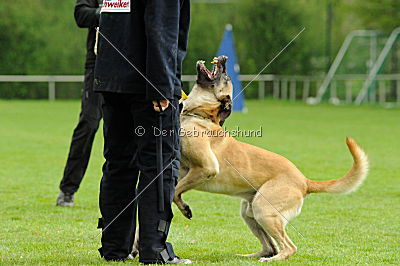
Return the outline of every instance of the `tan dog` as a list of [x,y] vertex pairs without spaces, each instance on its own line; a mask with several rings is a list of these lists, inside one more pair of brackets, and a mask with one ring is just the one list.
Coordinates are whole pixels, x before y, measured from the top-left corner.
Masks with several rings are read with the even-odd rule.
[[285,227],[289,221],[300,213],[304,198],[310,193],[326,192],[331,193],[349,193],[358,188],[366,177],[368,170],[368,160],[366,155],[353,139],[347,138],[346,142],[354,160],[354,164],[348,173],[340,179],[325,181],[313,181],[308,179],[287,159],[277,154],[236,140],[222,131],[221,124],[230,114],[232,94],[232,84],[226,72],[226,57],[219,57],[219,62],[210,73],[202,61],[197,62],[197,81],[185,102],[181,116],[182,140],[181,176],[177,186],[174,201],[183,214],[190,219],[192,215],[191,208],[181,199],[182,193],[192,189],[235,196],[242,198],[241,215],[253,233],[262,244],[262,250],[253,254],[243,255],[249,257],[258,256],[263,258],[259,261],[269,261],[284,260],[296,253],[296,247],[285,233]]

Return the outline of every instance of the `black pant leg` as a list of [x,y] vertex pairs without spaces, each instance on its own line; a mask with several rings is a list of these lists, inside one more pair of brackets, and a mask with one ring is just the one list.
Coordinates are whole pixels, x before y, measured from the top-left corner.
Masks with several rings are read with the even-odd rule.
[[82,99],[81,110],[78,124],[74,130],[71,143],[68,157],[64,171],[63,177],[60,183],[60,189],[66,193],[75,193],[78,189],[85,173],[87,168],[95,135],[97,131],[102,115],[101,109],[102,97],[100,94],[93,92],[94,69],[86,69],[85,74],[84,89],[82,95]]
[[101,181],[99,202],[103,221],[102,246],[102,254],[107,259],[125,259],[132,250],[132,246],[135,232],[135,205],[132,201],[136,195],[135,189],[137,184],[138,172],[135,163],[135,151],[136,151],[133,119],[130,110],[130,104],[126,102],[127,95],[115,93],[104,93],[103,113],[104,125],[104,156],[106,160],[103,167],[103,176]]
[[[150,263],[161,262],[160,252],[166,248],[166,241],[168,233],[169,225],[173,217],[171,205],[179,172],[179,161],[180,157],[179,148],[179,120],[178,101],[175,100],[170,103],[175,106],[175,110],[171,105],[167,110],[160,114],[153,110],[153,105],[149,102],[138,102],[132,105],[132,113],[134,117],[135,124],[135,128],[144,127],[145,133],[143,136],[137,137],[138,153],[137,162],[141,173],[138,188],[139,193],[143,192],[140,196],[138,201],[139,209],[139,261],[145,263]],[[164,184],[164,211],[160,212],[158,206],[158,197],[157,180],[154,180],[159,173],[157,169],[156,144],[156,139],[159,134],[159,115],[162,116],[163,129],[167,133],[162,137],[163,151],[162,149],[164,166],[167,169],[163,172]]]

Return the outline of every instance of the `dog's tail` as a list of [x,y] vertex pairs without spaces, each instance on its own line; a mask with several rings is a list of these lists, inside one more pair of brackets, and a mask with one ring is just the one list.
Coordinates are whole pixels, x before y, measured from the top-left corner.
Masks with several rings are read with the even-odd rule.
[[343,177],[338,179],[323,181],[319,181],[307,180],[308,190],[307,188],[307,193],[318,193],[322,192],[331,193],[341,193],[343,194],[352,192],[356,190],[362,183],[365,179],[367,175],[369,167],[369,163],[368,158],[364,151],[359,147],[355,140],[350,138],[346,138],[346,143],[353,157],[354,162],[352,167],[347,174]]

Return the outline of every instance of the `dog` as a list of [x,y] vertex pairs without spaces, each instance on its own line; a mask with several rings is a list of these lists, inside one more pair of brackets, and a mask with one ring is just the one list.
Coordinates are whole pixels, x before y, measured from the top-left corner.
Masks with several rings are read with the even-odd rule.
[[347,137],[346,142],[354,162],[352,167],[346,175],[341,178],[325,181],[314,181],[306,178],[294,164],[284,157],[269,151],[236,140],[224,131],[221,126],[231,113],[232,107],[232,82],[226,71],[227,57],[220,56],[212,71],[207,70],[203,60],[196,63],[197,75],[197,81],[184,104],[181,114],[181,162],[180,175],[173,201],[186,218],[192,218],[192,212],[188,204],[183,201],[182,194],[192,189],[209,192],[229,195],[242,198],[241,207],[241,216],[252,232],[262,244],[262,250],[256,253],[240,256],[251,257],[262,257],[260,261],[275,261],[284,260],[295,254],[297,249],[286,233],[285,228],[289,221],[300,214],[304,199],[309,193],[350,193],[357,189],[367,176],[369,163],[367,156],[353,139]]

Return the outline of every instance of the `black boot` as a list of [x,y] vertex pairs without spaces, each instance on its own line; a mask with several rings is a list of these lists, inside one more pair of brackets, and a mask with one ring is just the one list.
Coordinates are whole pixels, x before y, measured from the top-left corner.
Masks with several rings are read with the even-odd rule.
[[61,190],[57,198],[56,205],[56,206],[71,207],[74,205],[74,194],[72,193],[65,193],[62,191]]

